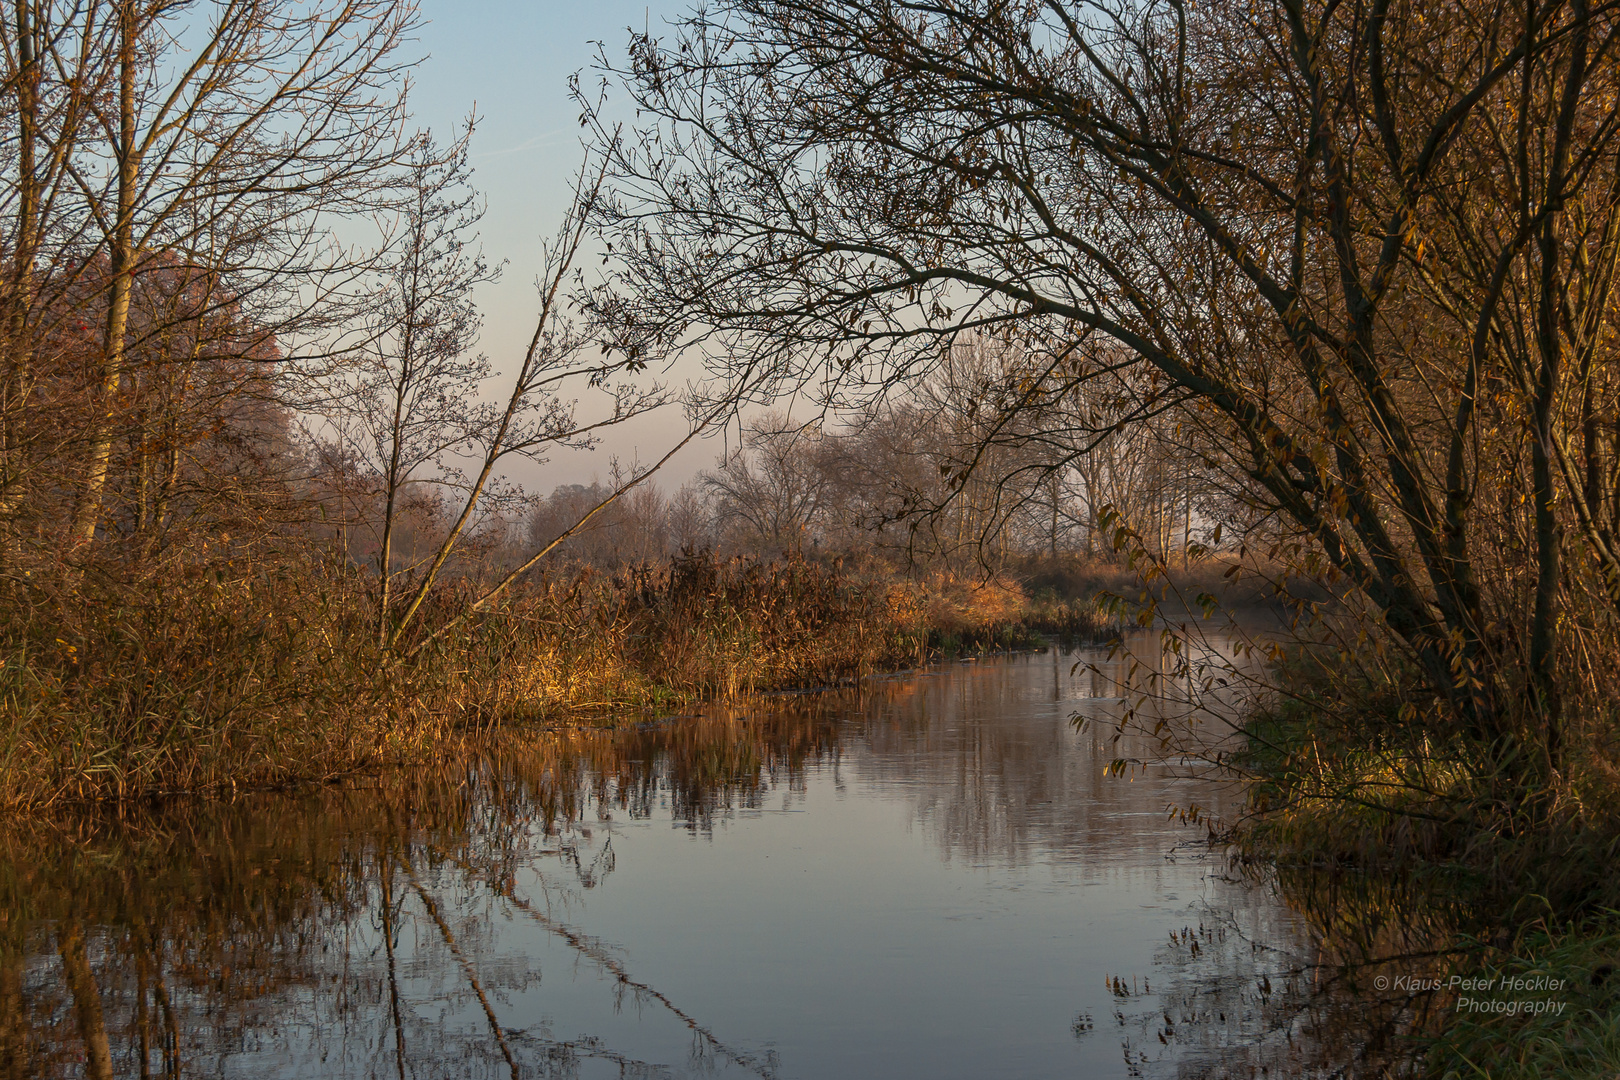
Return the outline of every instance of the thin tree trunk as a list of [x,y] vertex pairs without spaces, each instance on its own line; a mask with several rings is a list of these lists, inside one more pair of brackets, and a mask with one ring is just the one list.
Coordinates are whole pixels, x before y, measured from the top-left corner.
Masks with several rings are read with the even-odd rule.
[[[1545,294],[1542,299],[1541,369],[1534,406],[1532,440],[1532,490],[1537,573],[1529,638],[1531,688],[1544,730],[1545,746],[1550,763],[1556,769],[1559,756],[1561,702],[1556,680],[1556,627],[1562,533],[1556,512],[1552,470],[1552,423],[1553,401],[1559,382],[1562,355],[1554,319],[1555,300]],[[1556,231],[1550,225],[1543,243],[1543,259],[1556,258]],[[1544,271],[1544,286],[1551,275],[1551,269]]]
[[110,239],[109,301],[104,340],[104,358],[84,484],[70,532],[74,545],[88,544],[94,538],[111,458],[114,412],[126,361],[127,331],[135,263],[133,219],[137,164],[135,140],[135,84],[138,63],[133,0],[124,0],[120,10],[119,102],[120,120],[116,217]]
[[151,419],[144,409],[134,439],[134,450],[138,462],[136,480],[137,497],[136,530],[138,535],[145,537],[151,525],[151,515],[153,504],[153,475]]
[[1186,485],[1185,498],[1185,506],[1183,518],[1183,530],[1182,557],[1184,574],[1189,568],[1190,552],[1190,532],[1192,508],[1192,481],[1190,475],[1183,480]]
[[[404,438],[401,427],[406,377],[403,373],[397,388],[392,430],[392,447],[385,479],[385,498],[383,530],[378,558],[379,586],[379,598],[377,616],[378,647],[387,648],[390,644],[388,620],[391,601],[392,563],[392,548],[398,496],[400,488],[400,457]],[[409,371],[408,354],[403,370]]]
[[5,382],[0,391],[0,559],[9,567],[15,560],[14,514],[23,501],[21,447],[24,437],[22,413],[28,390],[31,348],[28,339],[28,321],[33,299],[39,195],[36,156],[39,70],[33,42],[32,0],[15,0],[14,11],[19,70],[15,96],[18,119],[17,205],[12,274],[7,300]]
[[1050,545],[1050,555],[1055,563],[1058,553],[1058,541],[1060,510],[1060,497],[1061,489],[1058,474],[1054,472],[1050,482],[1052,503]]
[[[1552,464],[1555,453],[1553,419],[1563,375],[1563,343],[1559,332],[1560,298],[1555,282],[1561,244],[1559,215],[1548,215],[1539,236],[1540,275],[1536,332],[1541,361],[1533,402],[1532,468],[1537,558],[1537,580],[1530,634],[1530,678],[1543,725],[1545,750],[1549,766],[1557,771],[1562,758],[1561,701],[1556,672],[1556,608],[1563,534],[1555,512]],[[1586,73],[1586,49],[1590,12],[1584,0],[1575,0],[1571,38],[1573,54],[1568,67],[1555,133],[1548,198],[1561,197],[1570,161],[1575,107]]]
[[409,389],[416,377],[415,363],[422,274],[422,251],[425,210],[420,204],[421,191],[411,246],[408,294],[404,301],[405,319],[404,331],[400,344],[400,368],[394,388],[395,401],[390,430],[391,441],[390,456],[385,478],[385,500],[383,530],[379,556],[378,646],[385,649],[389,648],[393,639],[389,632],[388,620],[391,603],[392,565],[392,548],[399,493],[402,486],[401,459],[405,446],[406,403]]

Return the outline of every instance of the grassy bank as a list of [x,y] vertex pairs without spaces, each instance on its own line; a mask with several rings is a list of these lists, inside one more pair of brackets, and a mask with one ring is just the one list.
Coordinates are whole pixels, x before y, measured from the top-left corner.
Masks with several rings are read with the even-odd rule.
[[[1036,643],[1042,633],[1097,636],[1105,623],[1087,601],[1030,601],[1017,583],[936,576],[919,581],[856,576],[832,562],[720,560],[699,554],[616,575],[583,572],[538,579],[517,590],[498,607],[403,656],[378,649],[369,579],[347,567],[311,560],[254,560],[246,572],[233,558],[142,576],[30,573],[0,608],[0,808],[36,810],[67,802],[139,798],[166,792],[265,786],[449,753],[461,740],[505,724],[587,721],[664,711],[707,698],[850,683],[874,672],[907,668],[935,656]],[[462,608],[473,585],[466,581],[440,590],[420,626],[429,630]]]
[[1609,754],[1606,717],[1587,715],[1574,734],[1563,769],[1549,777],[1527,759],[1521,771],[1502,769],[1503,754],[1463,734],[1412,720],[1419,706],[1399,691],[1399,683],[1350,683],[1298,658],[1279,672],[1283,694],[1249,721],[1244,750],[1232,760],[1251,775],[1250,814],[1233,835],[1235,856],[1257,872],[1274,872],[1282,892],[1311,922],[1323,944],[1347,1023],[1362,1030],[1365,1074],[1396,1073],[1442,1078],[1615,1077],[1620,1071],[1620,874],[1620,784]]

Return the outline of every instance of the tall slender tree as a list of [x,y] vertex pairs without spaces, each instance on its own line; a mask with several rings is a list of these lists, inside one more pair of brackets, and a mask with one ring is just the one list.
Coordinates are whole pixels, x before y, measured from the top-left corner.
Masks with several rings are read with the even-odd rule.
[[486,357],[473,353],[482,323],[472,296],[477,287],[498,277],[499,267],[490,267],[475,243],[483,205],[472,185],[467,151],[475,128],[471,121],[448,146],[438,146],[426,132],[416,140],[409,158],[408,194],[379,270],[379,283],[369,302],[365,337],[349,373],[354,382],[341,409],[330,413],[347,447],[376,479],[376,497],[380,505],[377,545],[378,633],[386,644],[397,563],[397,524],[414,493],[459,482],[451,456],[476,444],[494,418],[479,398],[480,385],[492,372]]

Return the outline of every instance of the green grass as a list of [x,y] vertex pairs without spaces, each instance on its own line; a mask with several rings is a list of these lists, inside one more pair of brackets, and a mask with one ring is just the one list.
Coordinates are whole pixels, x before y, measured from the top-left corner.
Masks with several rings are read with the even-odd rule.
[[1458,1009],[1454,1000],[1444,1012],[1445,1028],[1425,1049],[1426,1074],[1436,1080],[1534,1080],[1555,1077],[1571,1080],[1613,1080],[1620,1072],[1620,921],[1620,913],[1611,912],[1560,933],[1538,928],[1527,935],[1509,955],[1479,965],[1473,972],[1498,981],[1505,976],[1528,980],[1545,980],[1558,989],[1531,989],[1493,995],[1502,1000],[1525,1002],[1549,1001],[1562,1006],[1562,1011],[1487,1014],[1468,1008]]

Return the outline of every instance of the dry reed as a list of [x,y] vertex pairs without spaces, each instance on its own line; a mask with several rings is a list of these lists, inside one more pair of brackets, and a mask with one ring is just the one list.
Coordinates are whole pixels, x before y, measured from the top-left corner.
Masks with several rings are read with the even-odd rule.
[[[944,646],[1007,644],[1030,638],[1017,619],[1022,594],[1008,586],[968,587],[856,578],[838,566],[794,558],[773,562],[689,554],[665,565],[608,575],[587,572],[532,580],[497,608],[410,653],[388,655],[377,648],[369,577],[320,557],[243,560],[221,557],[158,574],[29,573],[0,604],[0,808],[37,811],[68,803],[144,798],[163,793],[262,787],[444,755],[469,735],[516,723],[611,722],[612,718],[663,712],[706,698],[847,684],[873,673],[910,667]],[[465,603],[473,582],[450,582],[435,594],[420,626],[438,626]],[[1072,604],[1064,609],[1072,624],[1091,609]]]

